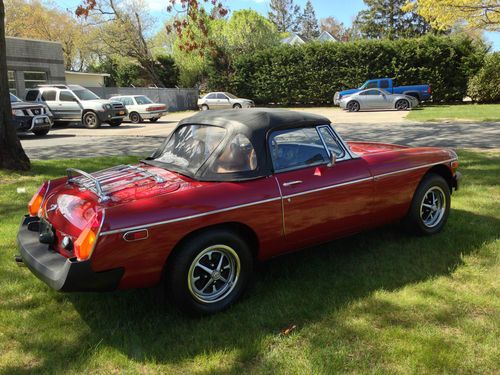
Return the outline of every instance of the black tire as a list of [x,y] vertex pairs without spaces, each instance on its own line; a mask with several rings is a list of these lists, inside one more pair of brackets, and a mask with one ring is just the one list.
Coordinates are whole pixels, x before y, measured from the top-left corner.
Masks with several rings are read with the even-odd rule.
[[[410,232],[420,235],[431,235],[440,232],[443,228],[448,218],[450,209],[450,201],[451,197],[449,185],[442,176],[434,173],[429,173],[421,181],[413,197],[409,212],[403,221],[404,227]],[[436,194],[436,198],[441,196],[445,200],[439,204],[433,204],[431,197],[431,192]],[[435,221],[430,220],[432,214],[436,214]],[[438,207],[443,208],[443,211],[440,210],[434,211]]]
[[134,112],[133,112],[129,114],[129,118],[132,123],[137,124],[142,122],[143,120],[139,114],[140,113]]
[[400,111],[404,110],[408,110],[410,108],[410,104],[408,100],[404,99],[399,99],[395,104],[395,108]]
[[159,119],[160,118],[150,118],[149,121],[153,123],[157,122]]
[[51,129],[36,129],[31,131],[37,136],[44,136],[48,134],[50,130]]
[[109,125],[112,127],[117,127],[121,125],[123,121],[124,120],[111,120],[113,121],[109,121]]
[[201,110],[204,111],[209,110],[209,109],[208,105],[204,104],[201,106]]
[[98,128],[100,127],[101,123],[101,121],[95,112],[89,111],[82,116],[82,124],[87,128],[93,129]]
[[347,108],[349,112],[358,112],[360,109],[360,104],[356,101],[352,100],[354,101],[350,101],[347,105]]
[[240,109],[242,108],[241,104],[237,103],[236,102],[233,106],[233,109]]
[[[169,297],[177,308],[188,315],[199,316],[213,314],[225,310],[240,298],[246,287],[251,277],[253,269],[253,258],[248,244],[233,232],[225,229],[214,229],[194,236],[186,241],[178,248],[169,260],[165,272],[166,289]],[[211,300],[198,292],[206,287],[213,290]],[[216,274],[210,274],[195,264],[205,265],[213,271],[222,270]],[[220,254],[228,254],[219,269]],[[235,282],[229,283],[217,278],[221,276]],[[234,256],[233,263],[228,260]],[[211,252],[210,258],[207,252]]]

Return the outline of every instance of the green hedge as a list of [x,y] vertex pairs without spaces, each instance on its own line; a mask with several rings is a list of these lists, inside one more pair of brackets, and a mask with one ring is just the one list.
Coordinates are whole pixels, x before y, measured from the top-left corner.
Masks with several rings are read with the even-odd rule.
[[468,87],[468,94],[474,101],[481,102],[500,102],[500,52],[487,54],[484,65],[475,76],[470,79]]
[[466,94],[469,78],[476,74],[482,65],[487,49],[483,44],[466,37],[446,37],[426,36],[426,37],[393,41],[385,40],[365,40],[343,43],[310,43],[300,46],[283,45],[240,57],[234,61],[229,88],[242,97],[248,97],[259,103],[313,103],[318,104],[331,102],[335,91],[357,87],[368,79],[383,77],[395,77],[399,85],[431,83],[434,100],[445,101],[461,100]]

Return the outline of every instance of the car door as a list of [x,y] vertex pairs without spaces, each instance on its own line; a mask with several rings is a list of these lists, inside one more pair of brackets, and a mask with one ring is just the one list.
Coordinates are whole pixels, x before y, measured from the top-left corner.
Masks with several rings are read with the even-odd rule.
[[[303,247],[323,242],[358,231],[369,225],[370,213],[370,204],[372,200],[373,180],[365,161],[350,154],[329,125],[318,127],[306,127],[275,131],[270,135],[269,144],[275,177],[282,194],[283,220],[285,240],[295,246]],[[330,154],[335,154],[337,161],[329,167]]]
[[227,109],[232,107],[229,99],[225,94],[221,93],[217,93],[217,108],[223,109]]
[[217,99],[217,94],[215,93],[209,93],[205,98],[205,104],[211,109],[216,109],[218,108],[217,105],[218,104]]
[[81,105],[75,95],[69,90],[60,90],[58,97],[58,102],[56,106],[59,114],[59,118],[66,120],[73,120],[78,121],[81,117],[82,109]]
[[50,90],[43,90],[40,95],[38,101],[48,106],[49,110],[53,113],[54,117],[56,120],[60,118],[60,114],[58,111],[57,101],[56,100],[57,92],[58,91],[49,89]]
[[377,89],[371,89],[362,93],[363,95],[363,102],[365,106],[365,108],[383,108],[387,107],[385,97],[381,91]]

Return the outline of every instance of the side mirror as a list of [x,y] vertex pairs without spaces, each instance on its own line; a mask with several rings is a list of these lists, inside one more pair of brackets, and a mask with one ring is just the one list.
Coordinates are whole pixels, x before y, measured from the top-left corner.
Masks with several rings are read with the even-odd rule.
[[332,152],[330,152],[329,159],[330,157],[329,164],[328,162],[327,167],[333,167],[335,165],[336,161],[336,154]]

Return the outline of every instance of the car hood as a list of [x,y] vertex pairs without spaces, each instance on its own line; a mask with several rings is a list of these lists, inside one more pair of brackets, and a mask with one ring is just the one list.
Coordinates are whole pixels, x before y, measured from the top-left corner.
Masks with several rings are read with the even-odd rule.
[[339,92],[340,97],[341,96],[345,96],[353,94],[358,92],[362,90],[359,89],[347,89],[349,90],[344,90]]
[[23,102],[11,102],[11,108],[14,109],[29,109],[46,108],[46,106],[42,104],[38,104]]

